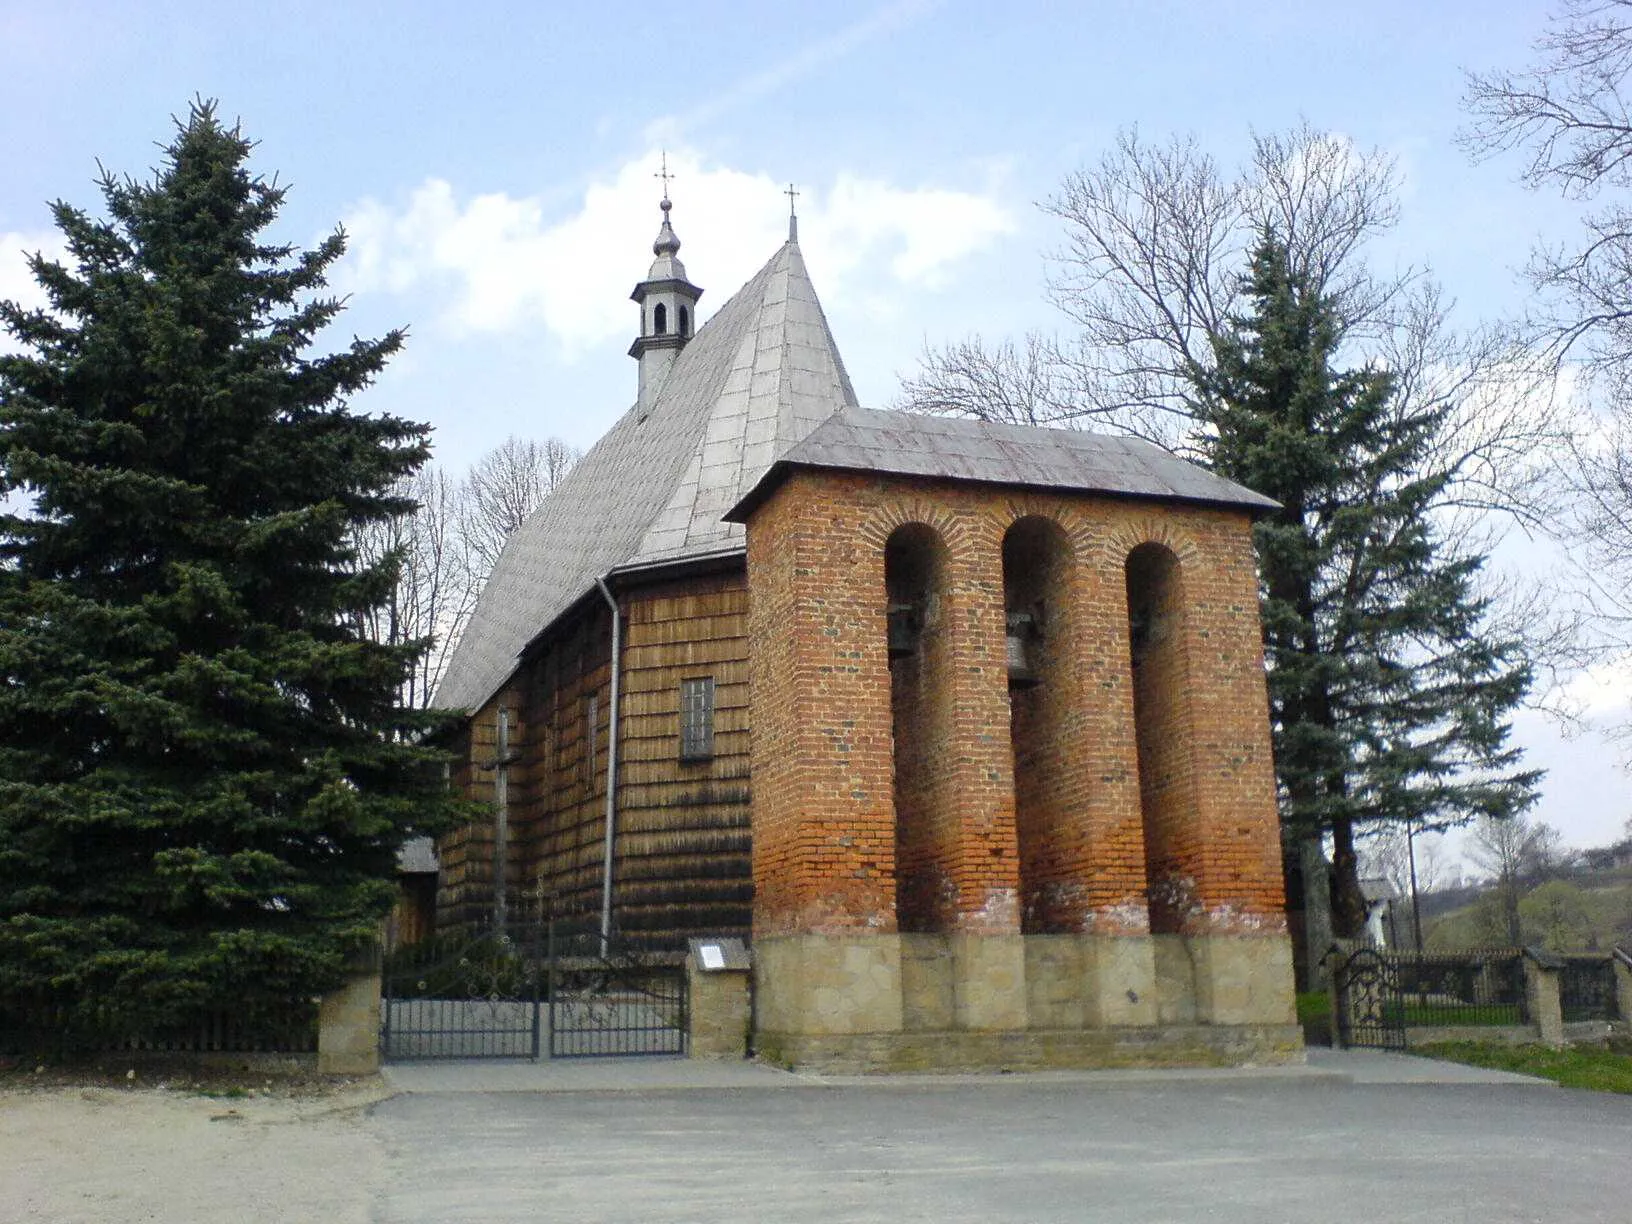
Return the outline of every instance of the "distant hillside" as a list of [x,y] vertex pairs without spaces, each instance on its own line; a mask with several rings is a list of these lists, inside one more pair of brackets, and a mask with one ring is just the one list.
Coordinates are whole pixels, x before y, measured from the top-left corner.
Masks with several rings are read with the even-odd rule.
[[[1523,942],[1560,951],[1605,950],[1617,945],[1632,949],[1632,868],[1617,868],[1607,871],[1580,870],[1529,887],[1519,903]],[[1431,950],[1504,945],[1509,942],[1498,894],[1491,887],[1467,888],[1421,898],[1426,946]]]

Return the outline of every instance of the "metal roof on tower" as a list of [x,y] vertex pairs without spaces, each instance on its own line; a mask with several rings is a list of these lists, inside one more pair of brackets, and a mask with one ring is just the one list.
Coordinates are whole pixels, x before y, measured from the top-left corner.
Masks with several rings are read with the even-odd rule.
[[783,454],[726,517],[742,523],[793,467],[823,468],[1225,506],[1264,514],[1279,507],[1275,501],[1177,457],[1150,442],[1126,436],[847,407],[834,415]]
[[679,280],[683,281],[687,279],[686,271],[678,256],[681,244],[671,225],[670,214],[672,203],[666,196],[659,205],[663,215],[659,233],[653,244],[654,261],[647,274],[647,281]]

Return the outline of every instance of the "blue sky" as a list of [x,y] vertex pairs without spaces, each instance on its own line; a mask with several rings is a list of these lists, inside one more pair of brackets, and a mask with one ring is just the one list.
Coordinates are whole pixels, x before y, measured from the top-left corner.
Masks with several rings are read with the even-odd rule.
[[[257,167],[292,186],[281,234],[304,245],[344,221],[354,241],[336,286],[352,295],[347,331],[410,327],[409,349],[359,405],[433,422],[440,461],[456,471],[511,432],[589,445],[634,397],[632,284],[644,273],[657,220],[656,153],[666,147],[674,170],[674,222],[706,316],[773,252],[785,229],[787,182],[796,183],[806,258],[863,403],[885,406],[924,346],[978,333],[995,338],[1058,324],[1043,295],[1045,253],[1060,241],[1054,222],[1036,209],[1068,171],[1098,159],[1119,129],[1135,124],[1152,139],[1187,131],[1228,164],[1261,132],[1309,122],[1400,160],[1402,223],[1373,258],[1433,268],[1469,322],[1515,310],[1523,299],[1514,272],[1537,234],[1568,235],[1572,207],[1516,186],[1512,161],[1475,166],[1454,146],[1465,69],[1525,65],[1544,14],[1537,4],[1474,2],[972,3],[684,4],[302,3],[225,5],[0,1],[0,296],[28,296],[16,252],[50,243],[48,199],[94,207],[96,166],[144,175],[190,96],[212,96],[258,140]],[[1552,775],[1541,814],[1579,845],[1608,840],[1632,813],[1632,786],[1593,736],[1566,743],[1529,715],[1520,728]],[[1596,696],[1606,715],[1626,700],[1616,689]]]

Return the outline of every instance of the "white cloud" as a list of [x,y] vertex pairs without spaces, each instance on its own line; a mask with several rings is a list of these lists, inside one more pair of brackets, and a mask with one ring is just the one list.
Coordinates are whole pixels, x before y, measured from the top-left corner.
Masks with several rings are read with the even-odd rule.
[[1588,721],[1605,723],[1622,720],[1632,714],[1632,649],[1616,655],[1583,670],[1550,694],[1549,704],[1556,702],[1558,708]]
[[[647,269],[646,245],[658,230],[657,187],[651,179],[658,153],[652,149],[588,186],[575,213],[549,216],[540,196],[464,195],[444,179],[428,179],[395,206],[371,198],[354,207],[344,222],[351,239],[349,255],[337,272],[343,291],[430,294],[444,323],[460,330],[497,332],[541,327],[570,354],[630,331],[633,315],[626,295]],[[858,303],[877,313],[890,313],[906,291],[944,285],[956,263],[1014,229],[1014,221],[992,185],[980,193],[942,187],[906,188],[857,175],[841,173],[828,187],[800,187],[800,241],[826,301]],[[675,177],[673,221],[691,278],[709,293],[704,307],[717,307],[765,261],[784,238],[787,206],[783,185],[762,174],[716,165],[683,148],[667,154]]]

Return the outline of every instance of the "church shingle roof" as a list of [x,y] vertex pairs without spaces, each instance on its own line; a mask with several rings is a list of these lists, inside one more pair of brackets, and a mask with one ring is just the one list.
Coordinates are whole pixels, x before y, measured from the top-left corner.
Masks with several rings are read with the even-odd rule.
[[937,417],[891,411],[845,408],[784,452],[725,517],[741,523],[794,466],[874,472],[1239,507],[1258,512],[1276,509],[1279,503],[1176,457],[1154,444],[1126,436],[992,423],[972,419]]
[[771,463],[837,411],[857,402],[796,242],[790,240],[685,346],[650,405],[630,408],[507,542],[432,701],[446,709],[478,709],[506,682],[528,643],[610,572],[742,551],[744,528],[721,517],[757,483]]
[[860,409],[795,240],[791,239],[680,351],[657,393],[624,414],[507,542],[432,701],[443,709],[478,709],[512,676],[523,649],[607,575],[742,554],[745,518],[792,467],[820,467],[1233,506],[1261,514],[1277,503],[1138,440],[1126,437]]

